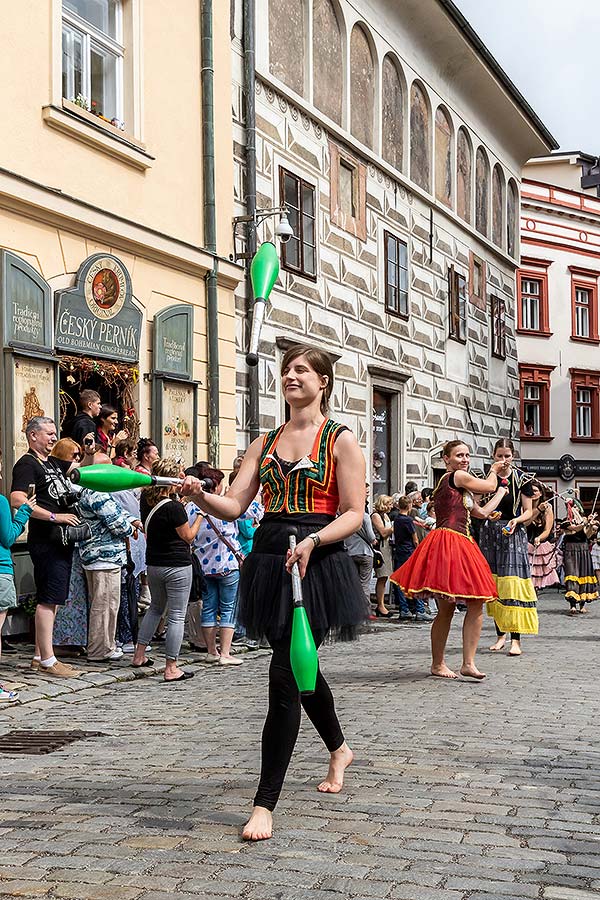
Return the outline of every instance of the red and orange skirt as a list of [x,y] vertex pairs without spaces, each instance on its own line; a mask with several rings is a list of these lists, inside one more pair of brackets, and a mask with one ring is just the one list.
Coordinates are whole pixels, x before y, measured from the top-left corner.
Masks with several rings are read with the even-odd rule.
[[489,566],[473,538],[447,528],[439,528],[431,531],[405,563],[391,575],[391,581],[398,585],[407,597],[444,599],[451,602],[466,603],[470,601],[490,602],[498,598],[496,585]]

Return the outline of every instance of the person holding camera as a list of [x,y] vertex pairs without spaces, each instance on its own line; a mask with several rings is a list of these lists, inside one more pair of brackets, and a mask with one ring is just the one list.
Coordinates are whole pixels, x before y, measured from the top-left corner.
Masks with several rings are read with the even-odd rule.
[[79,676],[80,671],[56,659],[52,643],[54,621],[57,607],[65,604],[68,596],[73,549],[73,544],[64,538],[68,527],[80,524],[77,508],[77,496],[66,476],[74,463],[49,456],[57,440],[56,425],[50,417],[36,416],[27,423],[25,432],[29,449],[16,463],[13,469],[10,501],[12,508],[18,510],[27,503],[28,496],[36,495],[37,503],[30,517],[27,545],[33,564],[37,601],[35,620],[35,650],[31,668],[53,677],[66,678]]

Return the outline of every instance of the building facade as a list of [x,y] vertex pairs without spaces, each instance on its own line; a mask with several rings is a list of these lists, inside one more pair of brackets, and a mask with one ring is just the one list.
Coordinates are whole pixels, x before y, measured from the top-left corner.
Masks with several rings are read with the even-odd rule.
[[[118,409],[120,422],[134,438],[151,435],[165,456],[179,457],[187,464],[206,456],[228,468],[236,451],[234,292],[243,270],[231,263],[233,199],[232,131],[230,109],[231,67],[229,23],[200,0],[177,0],[177,15],[165,16],[164,5],[136,0],[23,0],[3,8],[4,41],[0,65],[0,95],[11,117],[0,148],[0,336],[3,346],[0,434],[6,491],[13,462],[26,450],[25,424],[32,415],[52,415],[64,435],[82,388],[93,388]],[[14,555],[18,588],[21,597],[34,588],[23,543]],[[203,80],[213,77],[219,91],[212,122],[203,121]],[[215,162],[214,197],[210,166],[204,164],[208,148]],[[201,31],[204,46],[212,59],[201,60]]]
[[[280,0],[256,0],[257,40],[254,92],[249,93],[243,14],[249,3],[232,3],[236,212],[245,211],[246,109],[255,102],[257,204],[259,208],[286,206],[295,235],[281,250],[282,272],[274,291],[262,335],[259,370],[260,428],[271,428],[285,413],[278,375],[281,354],[294,341],[324,347],[337,362],[332,414],[353,428],[368,458],[369,479],[378,493],[397,490],[408,477],[427,484],[441,467],[440,446],[448,439],[467,435],[482,466],[496,437],[515,431],[518,420],[518,375],[514,326],[515,272],[519,255],[518,205],[521,164],[530,156],[554,146],[552,137],[498,67],[452,3],[438,0],[404,0],[400,3],[335,0],[308,0],[290,5]],[[250,436],[246,399],[253,385],[244,358],[248,336],[248,308],[241,291],[238,295],[238,423],[244,443]],[[268,221],[260,238],[270,238],[274,231]]]
[[[84,387],[92,387],[119,409],[120,419],[133,435],[152,435],[164,454],[179,456],[187,462],[209,454],[209,333],[218,331],[214,365],[219,373],[221,464],[228,466],[236,450],[234,292],[242,271],[230,262],[233,172],[231,118],[227,104],[216,102],[211,129],[214,146],[216,198],[208,197],[203,157],[201,29],[212,49],[214,79],[222,98],[231,91],[230,41],[228,24],[218,12],[202,21],[202,0],[180,0],[177,16],[166,17],[160,4],[131,0],[25,0],[2,11],[6,39],[0,63],[2,100],[11,117],[0,152],[1,325],[5,351],[1,435],[5,471],[25,447],[23,423],[33,413],[53,414],[62,425],[74,414],[77,394]],[[207,238],[207,199],[217,211],[214,236]],[[208,313],[210,290],[216,298],[216,316]]]
[[598,319],[598,281],[600,277],[600,211],[598,161],[585,153],[556,153],[530,160],[523,170],[521,213],[521,267],[518,273],[517,333],[520,379],[520,426],[523,466],[536,472],[559,493],[576,487],[588,512],[597,500],[600,487],[600,337]]

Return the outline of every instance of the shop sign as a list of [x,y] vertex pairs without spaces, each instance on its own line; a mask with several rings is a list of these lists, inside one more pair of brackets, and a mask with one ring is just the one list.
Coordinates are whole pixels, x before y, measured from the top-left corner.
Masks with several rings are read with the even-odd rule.
[[54,419],[55,411],[55,369],[52,363],[25,357],[15,357],[13,369],[13,435],[14,461],[19,458],[29,449],[25,433],[27,423],[33,416],[47,416]]
[[554,477],[558,474],[558,465],[557,461],[547,460],[522,460],[522,468],[527,472],[531,472],[541,476]]
[[600,476],[600,461],[584,461],[576,460],[576,472],[577,476]]
[[16,348],[40,350],[52,352],[52,303],[50,287],[37,271],[20,257],[4,250],[1,255],[4,332],[3,345]]
[[162,395],[161,456],[181,460],[186,468],[194,464],[194,454],[195,386],[182,383],[164,381]]
[[142,320],[142,313],[133,303],[131,281],[128,271],[118,258],[107,254],[96,254],[87,259],[81,266],[77,274],[76,288],[57,292],[57,302],[55,344],[58,350],[81,355],[112,359],[127,362],[138,362]]
[[192,380],[193,354],[193,306],[185,304],[177,304],[161,311],[154,317],[154,340],[153,344],[154,354],[154,374],[174,377],[188,380]]

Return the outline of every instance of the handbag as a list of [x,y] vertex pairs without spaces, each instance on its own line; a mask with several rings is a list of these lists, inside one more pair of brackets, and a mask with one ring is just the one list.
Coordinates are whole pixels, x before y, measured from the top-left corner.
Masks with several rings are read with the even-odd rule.
[[[81,522],[76,525],[68,525],[54,524],[51,533],[51,541],[54,543],[66,548],[72,547],[91,538],[92,535],[89,523],[85,522]],[[76,510],[72,514],[79,514]]]
[[373,569],[376,571],[381,568],[384,564],[384,558],[378,547],[372,547],[359,531],[355,533],[365,544],[368,547],[372,550],[373,554]]
[[208,514],[201,513],[205,519],[213,529],[221,542],[228,548],[235,558],[237,560],[240,570],[245,559],[244,555],[238,550],[220,530]]

